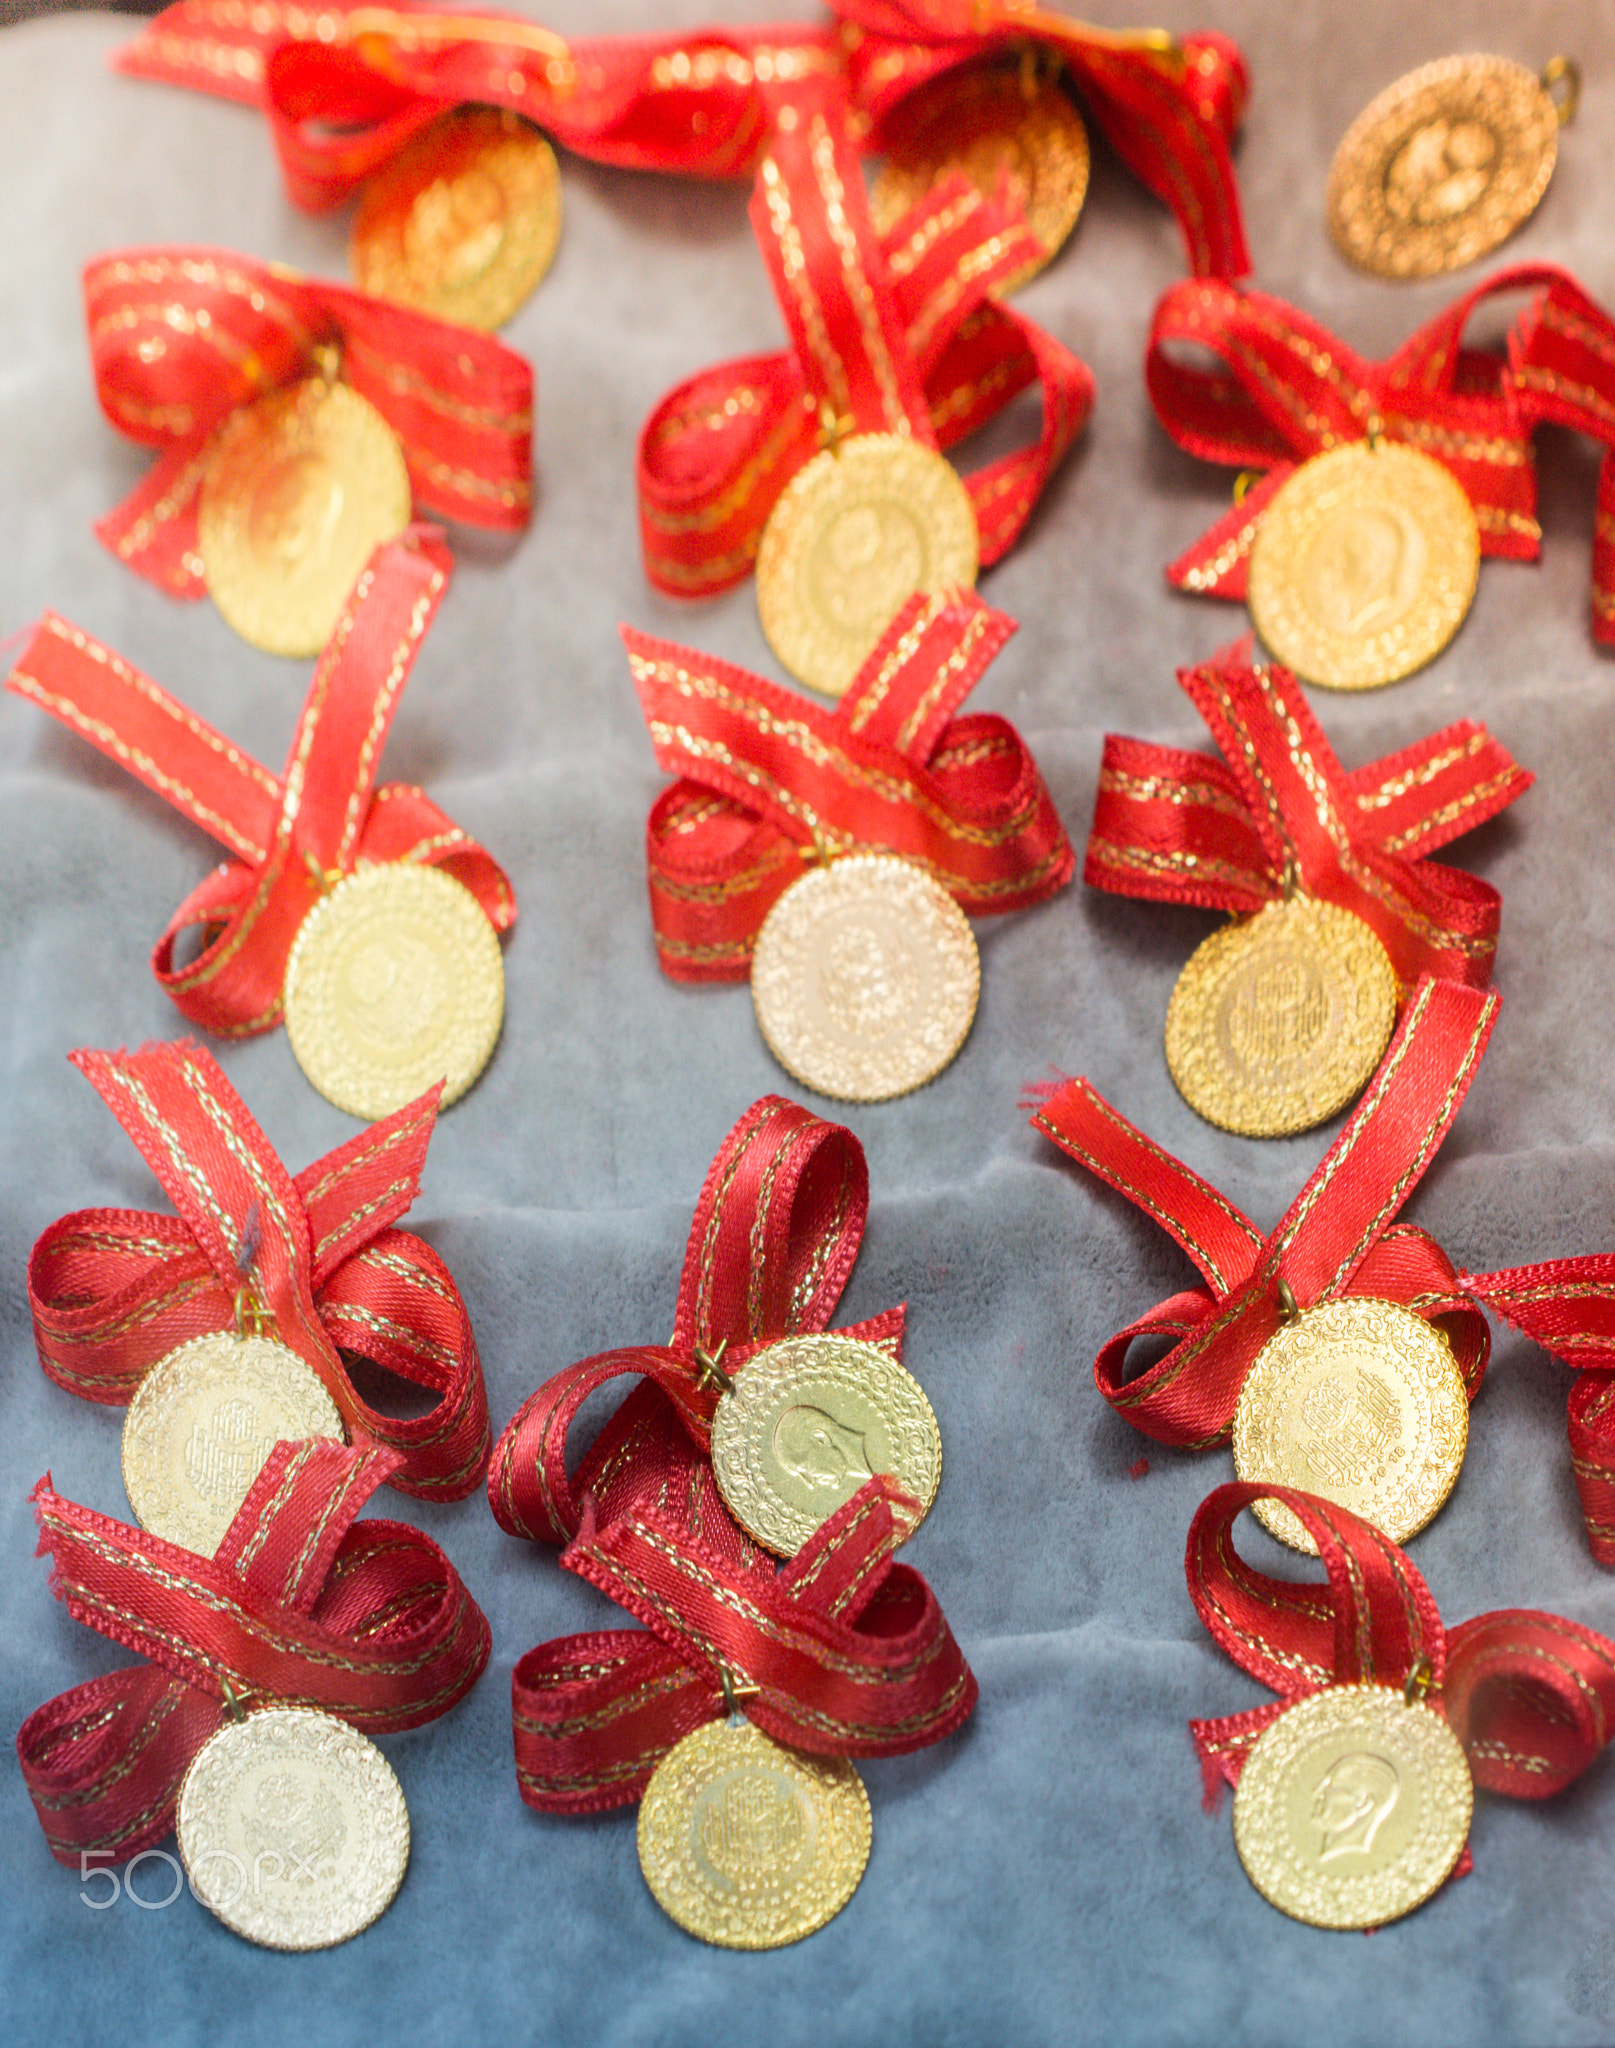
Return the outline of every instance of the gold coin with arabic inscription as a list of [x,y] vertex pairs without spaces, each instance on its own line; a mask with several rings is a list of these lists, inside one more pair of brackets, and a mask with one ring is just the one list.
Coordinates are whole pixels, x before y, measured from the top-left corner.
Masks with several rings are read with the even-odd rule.
[[752,1951],[782,1947],[802,1939],[835,1917],[855,1893],[869,1858],[873,1829],[867,1792],[851,1762],[800,1753],[777,1744],[750,1725],[719,1722],[700,1727],[677,1743],[659,1763],[640,1803],[637,1848],[643,1875],[658,1904],[686,1931],[713,1945]]
[[[1232,1448],[1239,1479],[1283,1485],[1323,1496],[1374,1524],[1399,1545],[1426,1526],[1448,1499],[1465,1457],[1469,1415],[1465,1385],[1444,1330],[1404,1307],[1375,1298],[1347,1298],[1320,1303],[1281,1327],[1260,1350],[1243,1383],[1233,1421]],[[1316,1544],[1290,1510],[1275,1500],[1262,1500],[1252,1509],[1271,1533],[1293,1548],[1316,1555]]]
[[762,628],[779,661],[795,678],[833,698],[842,696],[904,602],[915,592],[937,593],[974,585],[978,567],[978,533],[973,505],[956,472],[940,454],[905,436],[879,433],[853,436],[807,461],[776,500],[760,541],[756,570],[757,601]]
[[1205,940],[1184,966],[1167,1007],[1164,1049],[1173,1080],[1191,1107],[1208,1121],[1242,1136],[1283,1136],[1310,1128],[1332,1116],[1358,1094],[1375,1069],[1396,1021],[1400,988],[1389,956],[1371,928],[1345,909],[1298,894],[1224,927]]
[[177,1846],[197,1899],[235,1932],[264,1947],[307,1951],[333,1946],[355,1936],[386,1910],[402,1883],[410,1852],[410,1825],[404,1794],[387,1759],[363,1734],[334,1716],[306,1708],[270,1707],[224,1725],[198,1752],[181,1784],[176,1807]]
[[344,1436],[343,1421],[325,1386],[303,1359],[277,1340],[222,1331],[197,1337],[166,1354],[144,1376],[127,1410],[121,1453],[124,1483],[136,1521],[151,1533],[211,1558],[277,1441]]
[[443,1079],[445,1106],[473,1085],[495,1048],[503,1021],[504,979],[499,939],[475,895],[439,869],[413,863],[391,863],[355,870],[315,904],[299,929],[288,959],[284,990],[285,1023],[295,1057],[312,1084],[338,1107],[371,1120],[391,1114]]
[[1449,643],[1468,612],[1479,576],[1479,536],[1474,510],[1460,483],[1443,465],[1407,446],[1382,441],[1344,445],[1306,462],[1286,480],[1262,514],[1251,549],[1247,600],[1261,638],[1276,658],[1308,682],[1338,689],[1368,689],[1396,681],[1425,665]]
[[451,111],[425,129],[367,185],[354,224],[351,247],[352,272],[363,290],[458,324],[491,332],[511,317],[543,277],[555,254],[561,227],[561,183],[554,151],[539,130],[510,111],[482,106]]
[[1408,1704],[1399,1689],[1365,1684],[1330,1687],[1292,1704],[1263,1732],[1244,1763],[1235,1797],[1233,1819],[1236,1847],[1250,1880],[1268,1901],[1291,1917],[1322,1928],[1353,1929],[1387,1924],[1414,1909],[1435,1892],[1453,1870],[1468,1837],[1474,1790],[1465,1752],[1444,1720],[1423,1703]]
[[851,855],[803,874],[776,900],[762,926],[752,955],[751,986],[759,1026],[773,1055],[799,1082],[839,1100],[868,1102],[892,1099],[924,1085],[951,1063],[970,1032],[981,988],[979,954],[968,920],[945,889],[914,863],[889,855]]
[[711,1426],[711,1457],[715,1479],[730,1511],[753,1538],[778,1555],[793,1556],[819,1527],[876,1474],[888,1475],[918,1503],[918,1511],[900,1522],[901,1537],[910,1535],[932,1506],[940,1483],[942,1448],[936,1417],[917,1381],[884,1350],[863,1341],[831,1333],[794,1336],[764,1348],[736,1371],[733,1388],[720,1399]]
[[331,636],[356,581],[376,546],[398,535],[409,522],[412,503],[410,482],[398,440],[378,411],[345,384],[315,377],[275,392],[236,412],[222,429],[209,458],[199,498],[199,544],[207,587],[221,615],[241,637],[268,652],[291,656],[315,656]]

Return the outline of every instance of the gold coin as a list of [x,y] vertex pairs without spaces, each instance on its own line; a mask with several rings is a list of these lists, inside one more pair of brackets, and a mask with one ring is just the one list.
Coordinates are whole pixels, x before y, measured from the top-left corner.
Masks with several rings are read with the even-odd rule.
[[754,1539],[779,1555],[793,1556],[819,1527],[876,1474],[888,1475],[920,1504],[916,1515],[899,1525],[902,1539],[912,1534],[934,1502],[940,1479],[942,1450],[937,1420],[918,1382],[887,1353],[863,1341],[829,1333],[790,1337],[761,1350],[736,1371],[733,1390],[722,1395],[712,1422],[711,1456],[714,1475],[729,1510]]
[[345,878],[315,904],[299,929],[288,959],[284,987],[285,1022],[293,1053],[308,1079],[333,1104],[357,1116],[373,1119],[393,1113],[442,1079],[445,1106],[467,1091],[485,1067],[501,1032],[505,982],[498,937],[476,898],[452,877],[430,866],[397,862],[362,868]]
[[[1241,1480],[1278,1484],[1321,1495],[1380,1527],[1398,1545],[1425,1527],[1445,1503],[1463,1463],[1469,1427],[1465,1386],[1445,1331],[1408,1309],[1376,1298],[1325,1301],[1280,1328],[1261,1349],[1241,1388],[1232,1434],[1235,1471]],[[1317,1546],[1293,1512],[1274,1500],[1255,1502],[1254,1511],[1271,1533],[1293,1548],[1316,1555]]]
[[307,1708],[271,1707],[223,1725],[197,1753],[180,1786],[176,1811],[178,1848],[192,1887],[200,1902],[237,1933],[260,1945],[284,1951],[331,1947],[356,1935],[387,1909],[402,1882],[410,1855],[410,1825],[404,1794],[390,1765],[374,1744],[341,1719]]
[[1494,56],[1462,55],[1427,65],[1392,83],[1360,114],[1340,143],[1331,169],[1326,204],[1331,234],[1344,256],[1366,270],[1391,279],[1427,277],[1455,270],[1494,249],[1534,211],[1553,173],[1562,115],[1541,80],[1516,63]]
[[1283,1136],[1310,1128],[1332,1116],[1358,1094],[1376,1068],[1395,1024],[1400,990],[1391,960],[1371,927],[1343,908],[1298,894],[1231,923],[1204,940],[1184,967],[1171,996],[1165,1022],[1165,1052],[1173,1080],[1189,1105],[1208,1121],[1242,1136]]
[[914,863],[889,855],[851,855],[803,874],[776,900],[762,926],[752,955],[751,984],[758,1024],[772,1053],[794,1078],[821,1093],[846,1101],[875,1102],[906,1094],[931,1080],[951,1062],[969,1034],[980,993],[980,957],[968,920],[945,889]]
[[354,225],[350,252],[355,279],[363,290],[449,321],[490,332],[514,314],[543,277],[555,254],[561,226],[561,180],[552,146],[536,128],[510,111],[483,107],[452,110],[424,130],[366,187]]
[[715,1946],[752,1950],[779,1948],[801,1939],[834,1918],[857,1890],[871,1851],[872,1826],[868,1794],[850,1761],[810,1756],[776,1744],[751,1725],[717,1722],[700,1727],[675,1745],[658,1764],[639,1806],[638,1850],[642,1873],[659,1906],[684,1930]]
[[1464,1750],[1443,1719],[1422,1703],[1408,1704],[1400,1690],[1367,1684],[1330,1687],[1292,1704],[1262,1733],[1243,1766],[1235,1796],[1233,1819],[1236,1847],[1250,1880],[1268,1901],[1291,1917],[1322,1928],[1351,1929],[1383,1925],[1408,1913],[1435,1892],[1451,1872],[1467,1840],[1473,1802],[1472,1781]]
[[194,1338],[163,1356],[141,1380],[127,1411],[120,1452],[125,1487],[136,1521],[151,1533],[211,1558],[276,1443],[319,1436],[343,1439],[343,1420],[323,1383],[299,1356],[277,1340],[222,1331]]
[[1473,508],[1461,485],[1443,465],[1403,445],[1385,442],[1346,444],[1306,462],[1289,477],[1268,505],[1257,527],[1249,566],[1248,603],[1261,638],[1277,659],[1309,682],[1337,689],[1369,689],[1403,678],[1435,657],[1454,636],[1473,599],[1479,568],[1479,535]]
[[833,698],[843,694],[903,603],[916,591],[935,593],[974,585],[978,566],[978,535],[973,505],[957,474],[940,454],[906,437],[883,433],[854,436],[810,459],[782,491],[764,528],[757,559],[757,599],[762,629],[779,660],[795,678]]
[[355,582],[376,546],[401,532],[411,518],[411,486],[398,440],[378,411],[348,386],[316,377],[274,392],[235,413],[222,429],[209,458],[199,500],[199,542],[208,590],[223,618],[242,638],[270,653],[307,657],[320,653],[336,626]]
[[1058,83],[1044,78],[1026,90],[1016,69],[992,65],[960,68],[936,81],[914,104],[916,113],[876,177],[870,201],[877,230],[884,236],[948,174],[961,171],[984,197],[994,198],[1006,178],[1010,194],[1042,248],[1042,257],[995,289],[1010,291],[1037,273],[1067,239],[1081,213],[1090,173],[1087,134],[1077,109]]

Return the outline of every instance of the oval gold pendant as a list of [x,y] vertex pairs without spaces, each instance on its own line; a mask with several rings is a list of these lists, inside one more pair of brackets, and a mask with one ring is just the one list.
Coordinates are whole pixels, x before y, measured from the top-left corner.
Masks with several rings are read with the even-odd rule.
[[809,1756],[774,1743],[751,1725],[719,1722],[700,1727],[675,1745],[658,1764],[639,1807],[638,1850],[642,1873],[659,1906],[686,1931],[713,1945],[748,1950],[779,1948],[800,1940],[835,1917],[856,1891],[871,1852],[872,1826],[868,1794],[850,1761]]

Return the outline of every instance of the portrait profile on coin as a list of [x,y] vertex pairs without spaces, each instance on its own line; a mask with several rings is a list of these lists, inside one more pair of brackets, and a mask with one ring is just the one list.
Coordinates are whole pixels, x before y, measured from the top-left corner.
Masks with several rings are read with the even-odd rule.
[[1313,1813],[1322,1833],[1319,1862],[1325,1864],[1348,1855],[1371,1854],[1376,1835],[1395,1809],[1400,1791],[1400,1777],[1392,1761],[1371,1751],[1352,1751],[1335,1762],[1320,1782],[1313,1803]]

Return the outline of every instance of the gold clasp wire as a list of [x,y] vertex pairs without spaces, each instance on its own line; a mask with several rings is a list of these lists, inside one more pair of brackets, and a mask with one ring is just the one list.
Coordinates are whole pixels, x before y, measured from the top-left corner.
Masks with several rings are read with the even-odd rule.
[[232,1722],[239,1723],[247,1718],[243,1701],[252,1696],[252,1690],[248,1688],[238,1693],[232,1684],[228,1674],[221,1671],[219,1677],[228,1716]]
[[[1581,69],[1574,59],[1561,55],[1549,60],[1540,75],[1540,82],[1554,104],[1559,126],[1564,127],[1573,119],[1579,106],[1581,91]],[[1555,94],[1554,87],[1564,84],[1565,91],[1562,97]]]
[[1294,1292],[1287,1280],[1280,1278],[1277,1283],[1277,1294],[1282,1317],[1287,1324],[1292,1324],[1298,1321],[1302,1313],[1297,1302]]
[[234,1302],[235,1331],[238,1340],[243,1340],[249,1335],[254,1337],[261,1336],[272,1320],[250,1285],[243,1284],[235,1291]]
[[1433,1667],[1429,1658],[1422,1654],[1415,1659],[1408,1672],[1404,1685],[1404,1704],[1410,1707],[1425,1696],[1432,1688],[1434,1681]]
[[703,1391],[715,1385],[723,1394],[733,1392],[734,1379],[723,1368],[721,1363],[729,1342],[726,1337],[720,1341],[715,1352],[710,1353],[699,1343],[693,1348],[698,1370],[695,1384]]
[[757,1684],[736,1678],[727,1666],[719,1664],[718,1672],[727,1714],[731,1723],[739,1723],[742,1719],[739,1702],[760,1696],[762,1688]]

